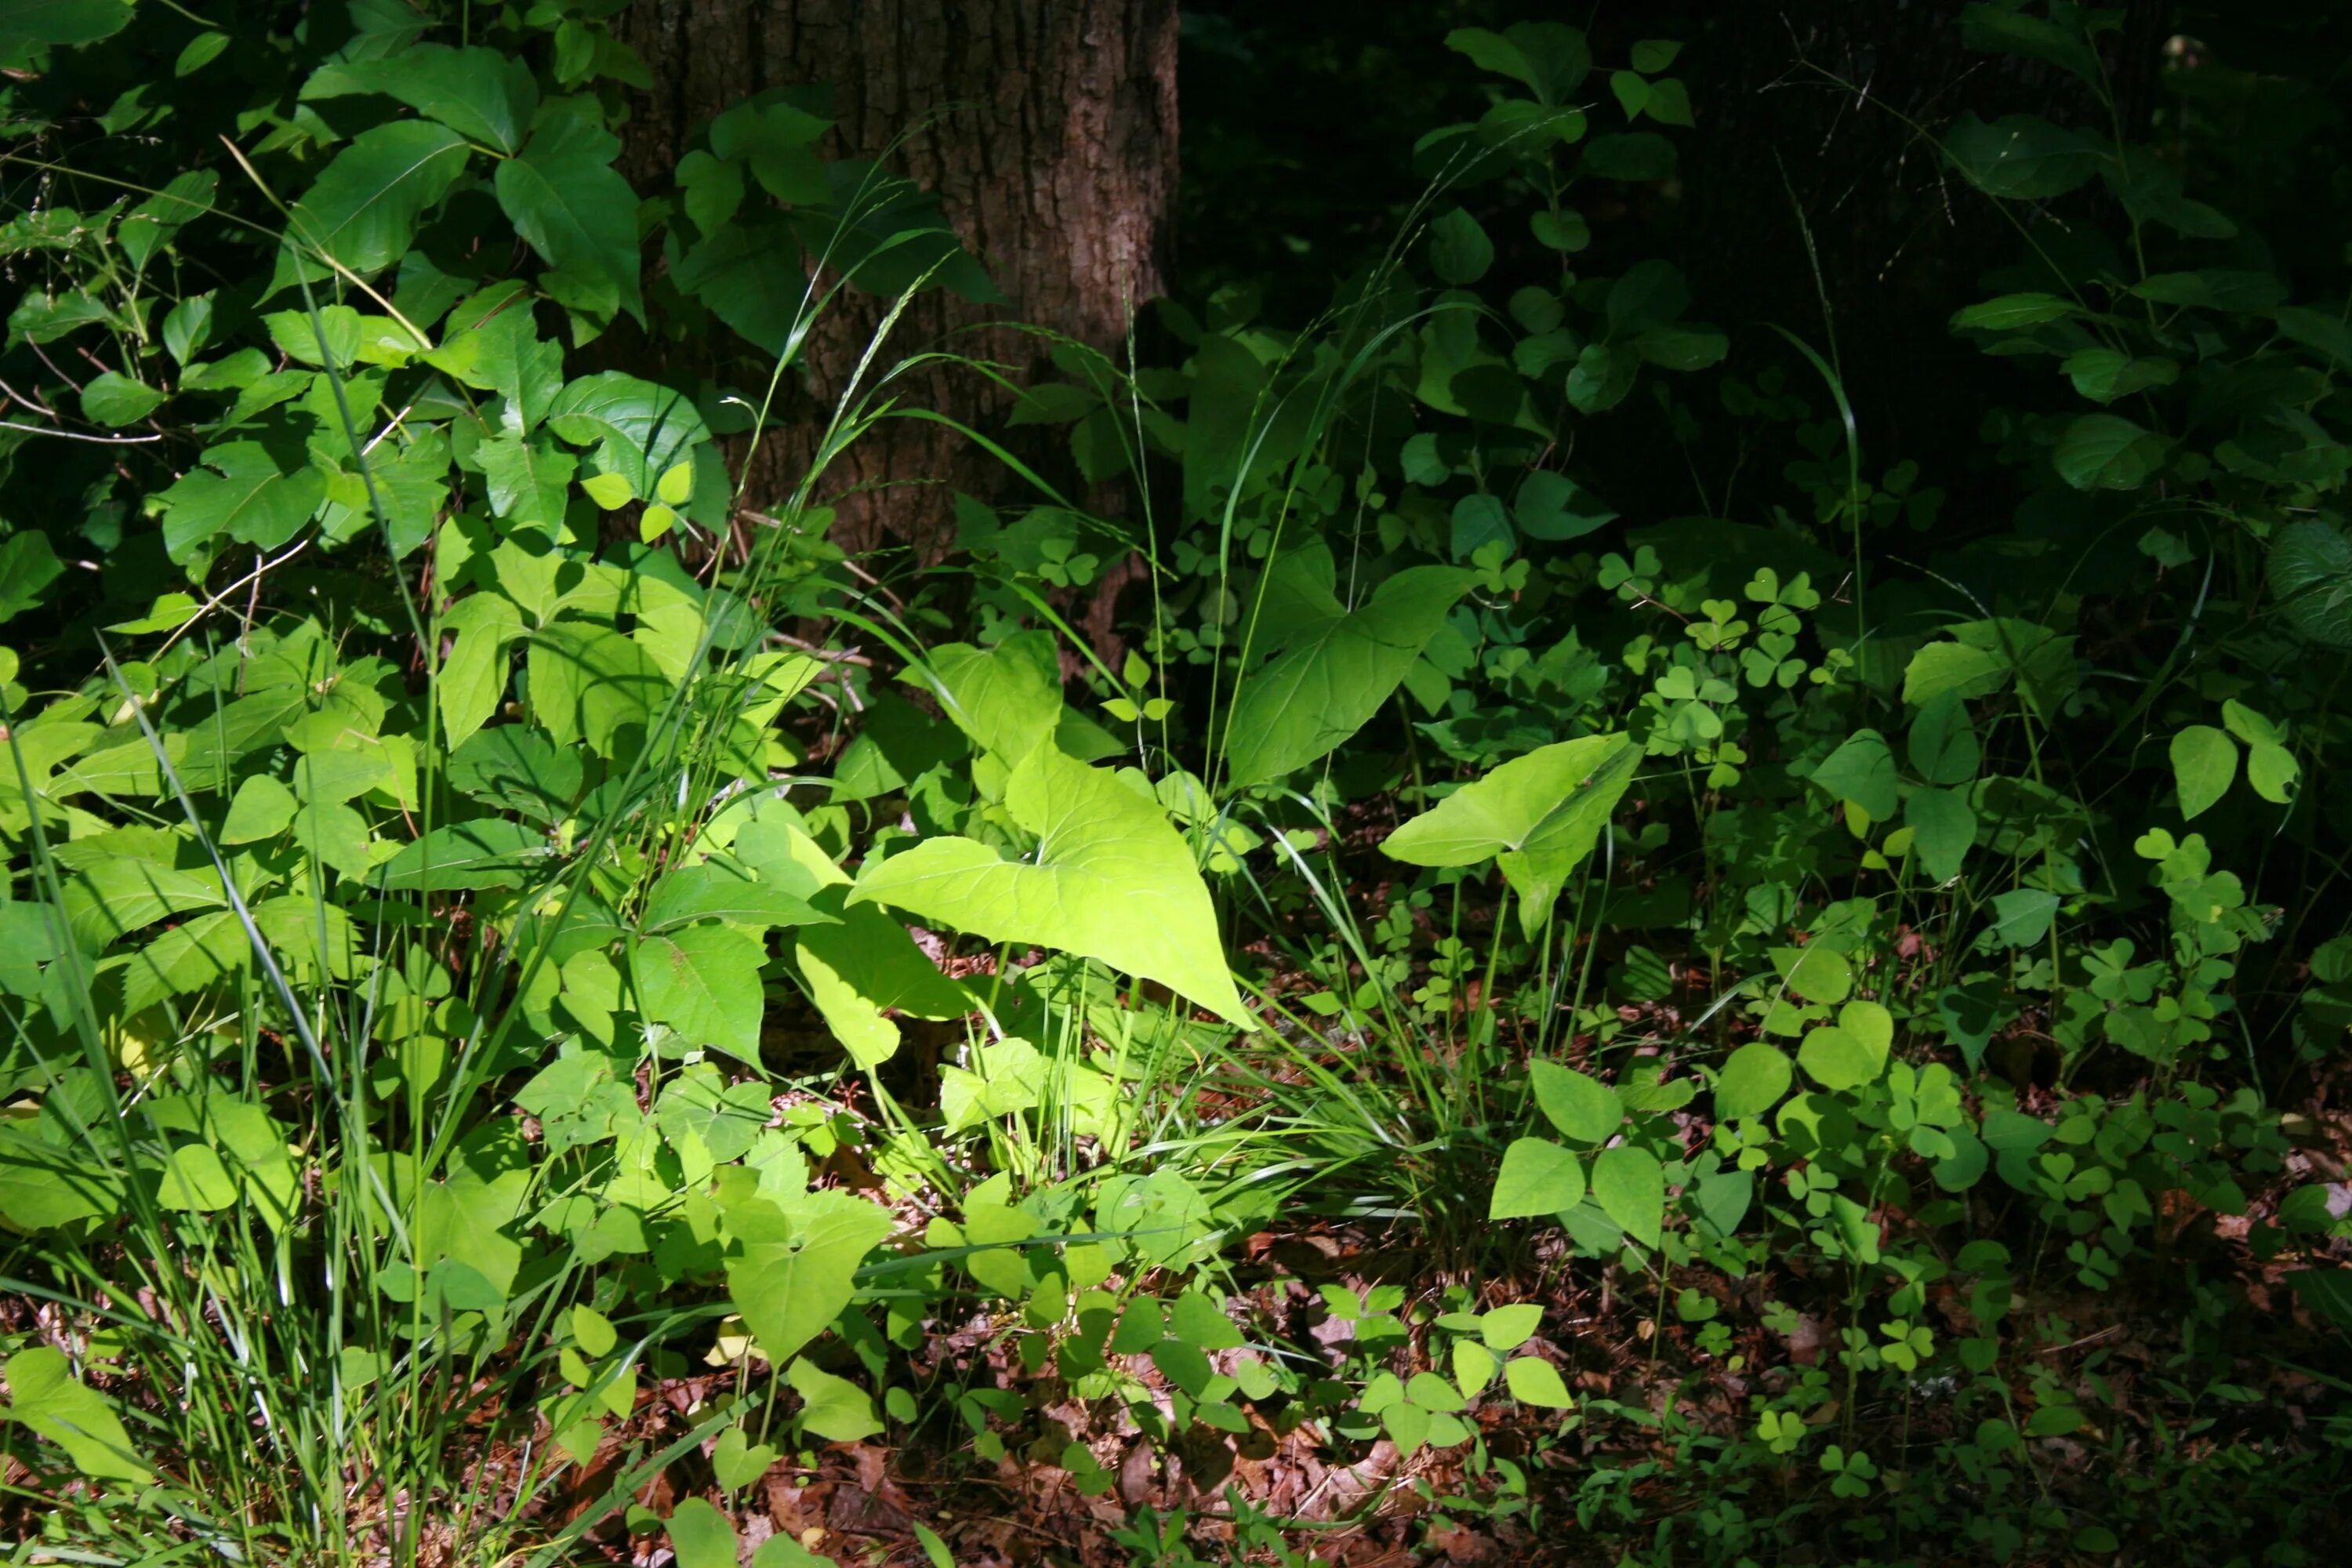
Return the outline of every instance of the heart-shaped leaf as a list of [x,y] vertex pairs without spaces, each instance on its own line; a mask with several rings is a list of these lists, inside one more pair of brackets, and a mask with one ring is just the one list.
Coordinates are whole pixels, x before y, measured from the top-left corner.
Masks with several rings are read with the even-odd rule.
[[1024,861],[1006,860],[992,847],[963,837],[934,837],[861,870],[850,901],[882,903],[993,941],[1038,944],[1100,960],[1116,970],[1154,980],[1232,1023],[1253,1027],[1223,958],[1211,900],[1190,850],[1154,802],[1106,771],[1090,768],[1042,743],[1013,769],[1006,784],[1004,805],[1017,826],[1037,837],[1036,849]]
[[1540,928],[1567,879],[1590,853],[1633,778],[1641,752],[1623,734],[1589,736],[1549,745],[1498,766],[1397,829],[1381,844],[1384,854],[1409,864],[1437,867],[1472,865],[1492,857],[1520,898],[1523,929]]

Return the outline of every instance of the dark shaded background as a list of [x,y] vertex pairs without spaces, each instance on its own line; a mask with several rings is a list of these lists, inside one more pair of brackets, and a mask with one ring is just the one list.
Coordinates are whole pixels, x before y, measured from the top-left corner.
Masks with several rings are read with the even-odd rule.
[[[1605,275],[1647,255],[1674,259],[1690,278],[1696,315],[1732,332],[1734,371],[1802,365],[1768,322],[1834,353],[1861,421],[1866,464],[1915,458],[1967,515],[1970,476],[1983,461],[1979,411],[2018,394],[2017,371],[1949,334],[1945,322],[2023,254],[2018,229],[1995,205],[1948,174],[1923,137],[1969,110],[1987,120],[2022,111],[2105,132],[2112,129],[2093,94],[2058,68],[1962,48],[1959,0],[1805,0],[1787,5],[1698,0],[1569,6],[1472,0],[1406,7],[1326,0],[1202,0],[1185,9],[1179,83],[1183,125],[1178,292],[1193,300],[1225,284],[1267,287],[1265,320],[1300,325],[1329,301],[1332,286],[1385,242],[1421,186],[1409,163],[1412,138],[1431,126],[1475,118],[1486,103],[1476,73],[1441,43],[1451,27],[1553,19],[1586,28],[1594,50],[1595,126],[1616,121],[1603,77],[1642,37],[1676,38],[1698,126],[1678,133],[1681,175],[1649,200],[1588,192],[1583,204],[1595,237],[1578,269]],[[2128,134],[2222,161],[2187,169],[2190,187],[2214,189],[2243,226],[2237,265],[2280,265],[2304,299],[2343,298],[2346,257],[2331,248],[2343,226],[2308,211],[2316,189],[2338,210],[2352,195],[2346,163],[2352,6],[2328,0],[2125,0],[2105,55]],[[2107,228],[2116,216],[2095,186],[2043,214],[2059,237]],[[1612,428],[1643,458],[1685,471],[1660,429]],[[1491,226],[1507,266],[1542,267],[1517,221]],[[2188,116],[2210,116],[2222,134],[2181,137]],[[2167,71],[2185,51],[2227,70]]]

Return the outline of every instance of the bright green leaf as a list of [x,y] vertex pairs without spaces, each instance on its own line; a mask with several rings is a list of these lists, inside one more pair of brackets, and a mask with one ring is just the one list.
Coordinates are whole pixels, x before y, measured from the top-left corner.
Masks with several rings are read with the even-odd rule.
[[1664,1191],[1663,1168],[1654,1154],[1627,1143],[1602,1150],[1595,1161],[1591,1179],[1591,1189],[1607,1216],[1634,1239],[1654,1247],[1659,1243],[1664,1211]]
[[1154,803],[1108,772],[1086,767],[1047,744],[1037,746],[1013,769],[1007,782],[1004,805],[1017,826],[1039,838],[1034,854],[1016,863],[977,841],[957,837],[930,838],[861,871],[851,900],[881,902],[997,942],[1030,942],[1099,959],[1112,968],[1157,981],[1234,1024],[1251,1026],[1224,960],[1209,897],[1190,849]]
[[1551,1409],[1573,1409],[1574,1402],[1558,1371],[1549,1363],[1532,1355],[1515,1358],[1505,1364],[1506,1384],[1514,1398],[1523,1404]]
[[738,1536],[731,1521],[708,1500],[692,1497],[677,1505],[667,1524],[677,1568],[737,1568],[739,1562]]
[[1521,900],[1523,928],[1540,927],[1567,879],[1591,852],[1633,776],[1642,752],[1621,734],[1590,736],[1549,745],[1496,768],[1400,827],[1382,842],[1383,854],[1409,864],[1443,867],[1475,864],[1492,856]]
[[729,1205],[725,1219],[739,1246],[725,1264],[730,1294],[759,1347],[772,1362],[784,1363],[830,1325],[855,1295],[854,1275],[866,1255],[892,1229],[891,1215],[875,1203],[840,1190],[821,1190],[797,1198],[789,1213],[761,1197],[742,1198]]
[[292,209],[289,239],[268,294],[293,282],[295,243],[323,253],[360,275],[373,274],[398,260],[408,248],[423,213],[440,201],[464,172],[470,152],[463,137],[444,126],[423,120],[402,120],[362,132],[339,152]]
[[2225,795],[2236,775],[2239,759],[2236,746],[2223,731],[2206,725],[2189,725],[2178,732],[2169,744],[2169,754],[2183,818],[2194,819]]
[[1598,1144],[1616,1133],[1624,1117],[1623,1104],[1616,1090],[1580,1072],[1539,1058],[1529,1064],[1531,1082],[1539,1109],[1562,1134],[1581,1142]]
[[1786,1054],[1768,1042],[1752,1040],[1733,1053],[1724,1065],[1714,1089],[1715,1110],[1718,1121],[1760,1115],[1780,1100],[1790,1086],[1794,1071]]
[[1859,999],[1844,1005],[1836,1026],[1822,1026],[1810,1032],[1799,1051],[1799,1062],[1816,1081],[1832,1089],[1851,1089],[1874,1081],[1883,1073],[1889,1057],[1893,1035],[1893,1016],[1881,1004]]
[[1536,1138],[1520,1138],[1507,1148],[1490,1200],[1489,1218],[1496,1220],[1557,1215],[1572,1208],[1583,1198],[1587,1184],[1580,1157],[1556,1142]]
[[100,374],[85,384],[80,395],[82,411],[90,423],[108,427],[120,427],[138,423],[163,403],[164,393],[110,369]]
[[869,1394],[856,1384],[825,1372],[805,1359],[795,1358],[787,1368],[787,1382],[802,1397],[801,1423],[803,1428],[835,1442],[855,1442],[883,1430],[883,1423],[876,1416]]
[[757,1061],[763,1000],[759,973],[766,956],[761,942],[727,925],[713,922],[689,926],[637,941],[630,949],[630,973],[636,988],[640,1013],[649,1021],[668,1025],[690,1045],[714,1047],[746,1061]]
[[133,1449],[126,1429],[107,1398],[76,1379],[64,1355],[47,1346],[37,1346],[18,1352],[4,1364],[11,1400],[0,1415],[63,1448],[77,1470],[96,1482],[115,1480],[144,1485],[153,1472]]

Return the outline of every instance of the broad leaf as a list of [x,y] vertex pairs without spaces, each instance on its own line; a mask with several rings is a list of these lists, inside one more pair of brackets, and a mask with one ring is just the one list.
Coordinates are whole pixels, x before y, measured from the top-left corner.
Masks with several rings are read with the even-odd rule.
[[84,416],[93,423],[101,426],[117,427],[131,425],[145,417],[163,402],[164,393],[110,369],[92,378],[82,389],[80,399]]
[[358,274],[371,274],[394,263],[408,249],[423,213],[441,200],[463,173],[470,153],[464,138],[444,126],[423,121],[399,121],[362,132],[337,154],[293,208],[289,243],[268,293],[273,294],[295,280],[295,243],[321,252]]
[[721,923],[706,922],[642,938],[630,945],[630,973],[637,993],[638,1009],[647,1020],[669,1026],[690,1045],[716,1047],[746,1061],[757,1061],[764,1001],[759,974],[765,959],[765,946],[756,938]]
[[625,728],[649,732],[671,697],[672,683],[644,647],[628,637],[604,626],[568,621],[546,626],[531,638],[527,666],[533,715],[560,746],[584,741],[598,754],[612,757],[622,748]]
[[153,1473],[131,1446],[130,1436],[109,1400],[76,1379],[64,1355],[44,1344],[19,1351],[4,1364],[11,1399],[0,1415],[63,1448],[77,1471],[94,1481],[115,1480],[144,1485]]
[[1833,1090],[1852,1089],[1874,1081],[1885,1069],[1893,1037],[1893,1018],[1887,1009],[1874,1002],[1859,1000],[1847,1003],[1841,1010],[1837,1025],[1819,1026],[1810,1032],[1800,1049],[1799,1061],[1808,1074],[1825,1087]]
[[1622,734],[1591,736],[1549,745],[1495,768],[1397,829],[1381,844],[1384,854],[1409,864],[1437,867],[1470,865],[1492,857],[1520,898],[1522,928],[1531,931],[1542,925],[1567,879],[1591,852],[1631,781],[1642,752]]
[[180,870],[147,860],[124,858],[102,860],[89,867],[66,887],[61,900],[68,928],[79,945],[90,952],[99,951],[122,936],[170,916],[194,910],[222,907],[226,901],[218,875],[208,869],[201,873]]
[[80,46],[110,37],[127,26],[132,17],[132,0],[15,0],[0,11],[0,47],[12,50],[19,47],[48,45]]
[[902,1038],[889,1013],[928,1019],[955,1018],[973,1010],[972,998],[934,965],[903,929],[882,910],[870,904],[843,909],[839,926],[803,928],[797,935],[797,957],[812,999],[831,1029],[858,1067],[869,1069],[894,1056]]
[[2076,489],[2135,489],[2147,482],[2163,464],[2166,447],[2161,437],[2114,414],[2081,416],[2067,427],[2052,456],[2061,478]]
[[543,437],[503,434],[480,441],[474,452],[484,476],[493,513],[515,527],[533,530],[553,539],[562,528],[571,484],[577,468],[577,459]]
[[0,543],[0,624],[37,604],[42,592],[63,573],[64,568],[46,533],[28,529],[16,532]]
[[1853,803],[1875,823],[1892,818],[1897,806],[1896,770],[1893,755],[1882,733],[1871,728],[1855,731],[1815,768],[1809,781],[1836,800]]
[[1483,69],[1507,76],[1528,86],[1544,105],[1563,105],[1592,68],[1592,57],[1583,32],[1560,23],[1522,21],[1498,33],[1485,28],[1465,27],[1450,31],[1444,39],[1448,47],[1465,55]]
[[2005,946],[2029,947],[2037,945],[2048,934],[2062,900],[2056,894],[2042,889],[2017,888],[1995,896],[1993,900],[1994,934]]
[[2269,588],[2289,626],[2303,638],[2330,648],[2352,648],[2352,539],[2328,522],[2306,518],[2286,524],[2274,536],[2265,567]]
[[297,805],[293,793],[275,777],[261,773],[249,778],[239,787],[218,834],[221,844],[237,845],[272,838],[282,832],[292,819]]
[[870,1201],[835,1189],[813,1192],[793,1200],[789,1212],[761,1197],[744,1197],[728,1205],[724,1215],[737,1245],[726,1266],[730,1294],[757,1344],[772,1363],[784,1363],[832,1323],[855,1295],[854,1275],[867,1253],[891,1231],[891,1214]]
[[2045,292],[2023,292],[2001,296],[1961,310],[1951,318],[1950,326],[1955,331],[2012,331],[2064,319],[2081,312],[2079,305]]
[[[1965,784],[1976,775],[1982,752],[1966,710],[1958,695],[1948,692],[1927,703],[1912,725],[1908,736],[1907,754],[1915,773],[1930,784],[1948,786]],[[1934,647],[1962,647],[1958,644],[1938,644]]]
[[538,338],[528,297],[513,301],[478,324],[456,333],[425,357],[427,362],[477,389],[498,392],[502,400],[499,416],[501,428],[514,434],[529,434],[541,421],[563,386],[562,345]]
[[1529,1064],[1531,1082],[1539,1109],[1562,1134],[1583,1143],[1599,1144],[1616,1133],[1624,1117],[1623,1102],[1616,1090],[1582,1073],[1539,1058]]
[[1036,746],[1010,773],[1004,805],[1016,825],[1038,837],[1037,848],[1025,861],[1008,861],[991,847],[961,837],[931,838],[860,871],[852,902],[881,902],[997,942],[1031,942],[1097,959],[1113,968],[1156,981],[1234,1024],[1252,1026],[1225,963],[1209,896],[1189,848],[1155,804],[1107,772],[1089,768],[1048,745]]
[[307,462],[287,472],[259,442],[238,441],[210,448],[203,455],[204,468],[192,469],[159,497],[165,510],[163,536],[167,555],[183,565],[197,558],[199,551],[220,537],[272,551],[291,540],[326,498],[326,477]]
[[738,1537],[732,1521],[709,1502],[698,1497],[679,1502],[666,1525],[677,1568],[737,1568],[740,1562]]
[[1591,1190],[1605,1214],[1630,1237],[1654,1247],[1660,1239],[1664,1197],[1664,1173],[1658,1159],[1645,1150],[1625,1143],[1603,1150],[1596,1159],[1591,1180]]
[[551,292],[568,303],[620,308],[643,319],[635,192],[612,164],[621,147],[620,140],[580,115],[558,112],[548,117],[518,156],[500,163],[494,176],[498,198],[516,228],[550,264],[566,277]]
[[737,925],[759,928],[841,923],[835,918],[778,887],[739,876],[707,863],[670,872],[657,882],[647,900],[640,929],[651,935],[699,920],[719,919]]
[[1496,1220],[1556,1215],[1572,1208],[1583,1198],[1587,1187],[1580,1158],[1559,1144],[1540,1138],[1520,1138],[1507,1148],[1490,1202],[1489,1218]]
[[856,1442],[883,1430],[883,1424],[874,1414],[871,1398],[864,1389],[846,1379],[828,1373],[803,1358],[795,1358],[786,1369],[787,1383],[802,1396],[801,1424],[803,1429],[835,1442]]
[[509,645],[523,634],[520,610],[500,594],[477,593],[457,602],[442,619],[442,633],[453,639],[433,682],[443,730],[442,745],[452,748],[462,746],[495,712],[509,685]]
[[1514,1398],[1522,1403],[1544,1408],[1573,1409],[1573,1400],[1558,1371],[1549,1363],[1530,1355],[1514,1358],[1505,1366],[1506,1384]]
[[1929,642],[1914,654],[1906,666],[1903,696],[1905,702],[1926,707],[1946,697],[1958,700],[1991,694],[2006,684],[2011,671],[2011,663],[2002,651],[1958,641]]
[[686,252],[670,272],[671,279],[750,342],[772,355],[781,355],[788,346],[793,329],[813,307],[808,277],[799,269],[778,265],[778,257],[795,254],[799,241],[784,223],[748,216],[721,225]]
[[554,854],[543,833],[526,825],[492,818],[438,826],[406,846],[373,875],[370,880],[387,891],[430,891],[519,886]]
[[925,666],[909,671],[909,679],[919,679],[939,699],[943,710],[978,745],[1009,766],[1018,763],[1041,741],[1051,735],[1063,715],[1064,701],[1057,650],[1050,632],[1021,632],[987,649],[954,642],[932,648]]
[[1958,875],[1969,849],[1973,847],[1978,826],[1977,817],[1964,793],[1956,790],[1924,788],[1915,791],[1904,804],[1905,823],[1913,833],[1913,854],[1919,867],[1932,882],[1942,883]]
[[661,476],[688,458],[692,447],[709,437],[709,430],[690,399],[675,391],[614,370],[569,382],[548,408],[548,422],[562,438],[577,446],[593,446],[598,471],[618,473],[627,479],[635,496],[654,496]]
[[2084,184],[2097,173],[2102,148],[2092,137],[2052,125],[2041,117],[2017,113],[1988,124],[1973,113],[1964,113],[1945,134],[1944,152],[1968,180],[1988,195],[2005,199],[2041,199],[2063,194]]
[[1262,626],[1278,641],[1279,650],[1263,668],[1243,679],[1232,708],[1224,751],[1231,782],[1236,786],[1273,781],[1323,757],[1354,735],[1393,694],[1454,605],[1475,579],[1470,571],[1433,566],[1409,568],[1382,583],[1367,604],[1346,612],[1332,593],[1327,552],[1321,581],[1313,584],[1313,616],[1296,626]]
[[2179,806],[2184,819],[2194,819],[2223,797],[2235,779],[2239,760],[2237,747],[2224,731],[2207,725],[2189,725],[2175,734],[2168,749],[2178,791]]
[[1753,1040],[1730,1055],[1718,1075],[1714,1092],[1715,1112],[1719,1121],[1759,1115],[1770,1109],[1786,1094],[1793,1079],[1793,1069],[1786,1054],[1768,1042]]
[[383,94],[395,99],[468,139],[510,155],[520,148],[540,97],[527,60],[499,50],[484,47],[457,48],[438,44],[413,43],[391,58],[332,61],[312,73],[299,94],[305,101],[357,94]]

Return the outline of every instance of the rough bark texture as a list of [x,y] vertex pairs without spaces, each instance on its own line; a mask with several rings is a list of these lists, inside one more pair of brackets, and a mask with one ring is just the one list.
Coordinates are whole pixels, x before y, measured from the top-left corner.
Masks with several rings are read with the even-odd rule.
[[[830,154],[883,159],[940,195],[946,216],[1007,297],[1005,305],[980,309],[934,289],[902,316],[881,363],[951,341],[959,350],[1024,366],[1043,357],[1038,340],[1003,331],[967,332],[987,320],[1034,322],[1109,351],[1124,338],[1129,310],[1160,290],[1176,180],[1175,0],[642,0],[621,17],[618,31],[644,57],[656,83],[630,132],[627,158],[640,176],[668,170],[698,124],[742,96],[774,86],[823,81],[833,87],[836,121]],[[837,499],[844,514],[832,537],[852,549],[898,542],[932,552],[952,528],[951,486],[986,495],[1004,493],[1003,468],[935,425],[894,420],[829,468],[819,495]],[[829,407],[889,305],[887,300],[845,293],[809,343],[810,394]],[[931,369],[903,384],[908,398],[987,427],[1006,410],[1007,395],[973,373]],[[803,417],[782,439],[765,442],[748,495],[754,507],[786,491],[806,461],[814,421]]]

